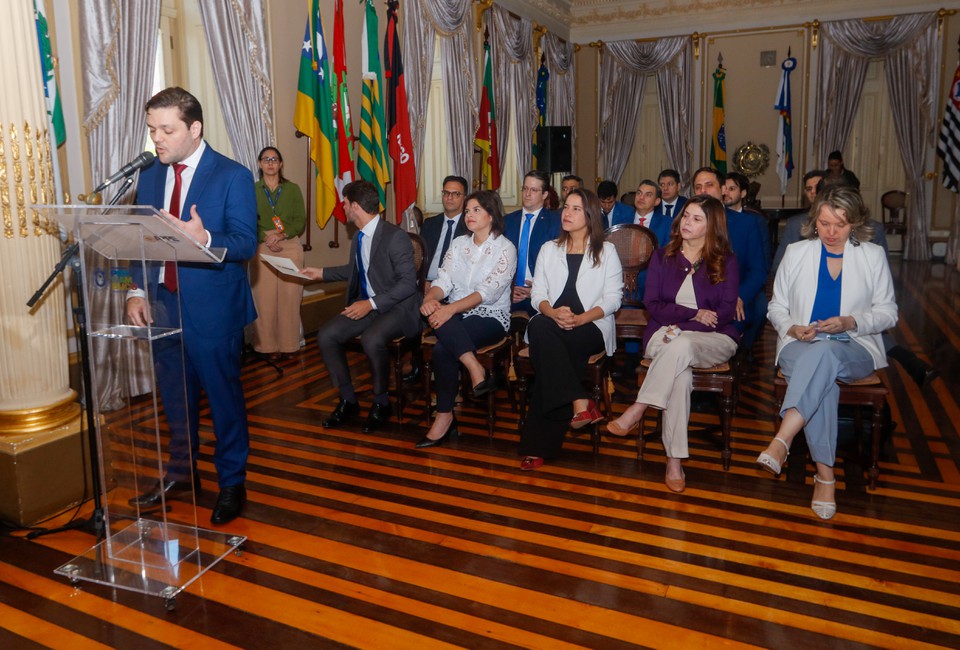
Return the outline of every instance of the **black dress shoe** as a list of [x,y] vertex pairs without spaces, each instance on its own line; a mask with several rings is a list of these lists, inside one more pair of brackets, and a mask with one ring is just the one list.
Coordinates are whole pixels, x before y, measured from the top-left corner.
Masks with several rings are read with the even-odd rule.
[[322,421],[322,425],[327,428],[339,426],[343,424],[353,417],[359,415],[359,404],[355,401],[348,401],[341,399],[331,415]]
[[918,386],[922,388],[926,386],[939,376],[940,372],[936,369],[918,360],[918,365],[910,370],[910,375],[917,384]]
[[215,506],[211,515],[211,523],[216,524],[224,524],[229,522],[238,517],[241,513],[246,501],[246,493],[244,484],[226,487],[221,489]]
[[474,397],[482,397],[496,389],[496,379],[493,377],[488,377],[483,380],[474,386],[472,390]]
[[362,427],[362,433],[372,433],[380,428],[390,419],[392,411],[391,407],[389,403],[385,404],[374,403],[366,420]]
[[157,481],[151,490],[128,500],[129,505],[149,508],[157,506],[165,499],[172,499],[185,496],[193,493],[198,495],[201,491],[201,485],[199,475],[194,472],[192,489],[189,480],[173,480],[165,478]]
[[402,382],[405,384],[412,384],[420,381],[421,375],[421,371],[419,366],[414,366],[410,372],[402,376]]
[[456,438],[460,435],[458,428],[458,423],[455,417],[454,417],[447,430],[439,439],[434,440],[424,436],[420,441],[416,443],[415,448],[427,448],[435,446],[441,446],[446,440]]

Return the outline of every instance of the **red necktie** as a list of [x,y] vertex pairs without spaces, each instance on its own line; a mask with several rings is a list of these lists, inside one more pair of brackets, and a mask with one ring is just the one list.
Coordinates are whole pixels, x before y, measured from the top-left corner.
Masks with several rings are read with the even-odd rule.
[[[181,173],[187,166],[181,163],[174,163],[173,166],[175,177],[174,184],[170,199],[168,211],[174,216],[180,218],[180,198],[182,183]],[[164,283],[165,287],[171,292],[176,292],[178,288],[177,267],[176,263],[172,261],[165,262]]]

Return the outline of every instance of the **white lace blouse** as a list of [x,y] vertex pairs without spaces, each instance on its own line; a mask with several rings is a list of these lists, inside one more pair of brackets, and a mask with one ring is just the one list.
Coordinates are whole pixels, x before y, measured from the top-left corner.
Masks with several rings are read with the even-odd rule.
[[464,316],[474,315],[495,318],[503,325],[505,331],[510,329],[511,293],[517,262],[516,248],[507,237],[490,235],[481,245],[474,244],[473,234],[469,233],[453,240],[443,260],[436,279],[431,286],[440,288],[452,303],[476,292],[480,292],[482,303],[465,312]]

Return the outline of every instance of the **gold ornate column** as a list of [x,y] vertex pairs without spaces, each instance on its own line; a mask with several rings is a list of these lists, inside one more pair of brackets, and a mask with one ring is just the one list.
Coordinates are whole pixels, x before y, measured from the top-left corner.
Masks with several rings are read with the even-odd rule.
[[32,0],[8,0],[6,17],[0,26],[0,226],[0,427],[0,517],[28,524],[77,500],[77,479],[82,490],[84,472],[79,431],[79,408],[68,378],[67,321],[63,285],[59,278],[32,310],[25,305],[61,257],[56,225],[45,221],[36,206],[58,202],[54,198],[50,145]]

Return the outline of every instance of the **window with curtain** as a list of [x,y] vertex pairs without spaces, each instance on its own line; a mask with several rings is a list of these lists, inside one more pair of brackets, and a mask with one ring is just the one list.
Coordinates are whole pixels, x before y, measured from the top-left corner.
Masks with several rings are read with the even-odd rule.
[[[422,159],[419,166],[418,193],[417,202],[426,216],[442,212],[441,192],[443,178],[450,174],[449,148],[447,142],[449,135],[448,119],[444,109],[443,94],[443,80],[441,58],[442,48],[438,37],[434,50],[434,57],[427,109],[427,114]],[[516,163],[516,145],[513,129],[511,128],[506,152],[500,152],[501,159],[506,161],[500,189],[501,199],[508,210],[519,206],[520,200],[519,196],[520,176]],[[498,128],[506,127],[498,121]],[[467,178],[468,182],[473,182],[475,178]],[[476,159],[479,164],[479,155]]]
[[640,181],[647,178],[655,180],[661,170],[670,167],[664,142],[662,122],[660,114],[659,97],[655,74],[650,74],[647,79],[636,132],[632,148],[625,168],[618,186],[621,194],[635,190]]

